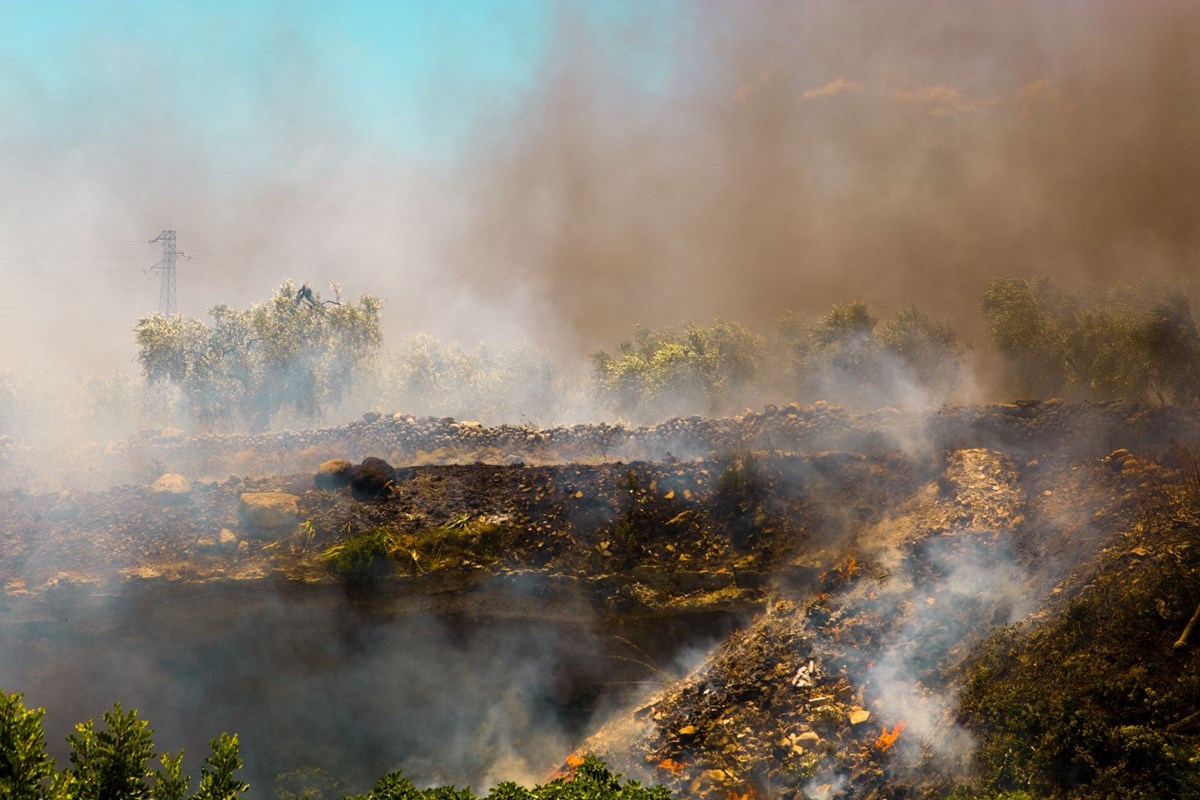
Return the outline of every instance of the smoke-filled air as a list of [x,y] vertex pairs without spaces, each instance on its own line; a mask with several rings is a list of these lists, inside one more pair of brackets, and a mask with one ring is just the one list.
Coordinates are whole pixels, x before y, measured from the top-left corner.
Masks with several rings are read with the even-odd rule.
[[1200,6],[1186,2],[877,2],[665,0],[374,2],[0,2],[0,797],[24,800],[869,800],[1078,800],[1200,796],[1200,324]]

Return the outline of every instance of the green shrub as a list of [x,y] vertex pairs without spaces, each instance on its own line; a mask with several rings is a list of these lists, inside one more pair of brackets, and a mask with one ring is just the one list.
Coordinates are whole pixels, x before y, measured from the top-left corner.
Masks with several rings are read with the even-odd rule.
[[201,779],[193,800],[232,800],[249,789],[249,784],[234,777],[234,773],[243,767],[243,763],[239,756],[239,740],[237,734],[222,733],[219,737],[211,740],[210,745],[212,752],[201,769]]
[[[585,757],[572,776],[560,778],[529,789],[510,783],[500,783],[483,800],[671,800],[670,792],[663,786],[644,787],[636,781],[622,781],[622,776],[611,772],[603,763],[592,757]],[[346,800],[476,800],[477,796],[469,789],[457,789],[453,787],[417,788],[398,771],[382,777],[368,794],[350,797]]]
[[384,575],[392,569],[392,556],[396,547],[396,537],[382,527],[353,534],[343,542],[330,547],[322,553],[322,559],[338,576],[349,582],[361,582]]
[[[136,710],[124,711],[118,703],[102,717],[105,726],[98,730],[91,719],[76,725],[74,733],[68,736],[71,767],[56,773],[54,761],[46,755],[42,722],[46,710],[24,708],[21,695],[0,691],[0,800],[150,800],[185,800],[190,777],[182,773],[183,751],[173,757],[164,751],[159,757],[162,768],[151,773],[146,765],[154,756],[153,733],[146,721],[139,719]],[[238,756],[238,736],[223,734],[211,742],[213,752],[202,769],[200,787],[190,800],[232,800],[249,786],[232,775],[243,766]]]
[[[173,757],[164,752],[160,756],[161,769],[150,774],[145,766],[153,754],[152,731],[134,710],[124,712],[119,704],[102,716],[106,727],[98,731],[91,720],[80,723],[70,737],[72,768],[56,774],[53,760],[46,755],[42,721],[45,709],[25,709],[21,694],[9,694],[0,689],[0,800],[127,800],[152,797],[156,800],[185,800],[190,778],[182,773],[183,751]],[[508,782],[494,787],[484,800],[670,800],[671,796],[665,786],[644,787],[635,781],[624,781],[594,757],[585,757],[572,774],[529,789]],[[189,800],[235,800],[251,787],[235,775],[243,766],[238,735],[224,733],[210,741],[211,753],[202,765],[199,785]],[[349,800],[478,800],[470,788],[438,787],[419,789],[399,771],[381,777],[369,793],[345,798]],[[319,784],[315,791],[332,790],[337,782],[323,778],[319,770],[306,770],[291,774],[290,784],[301,784],[302,795],[282,788],[279,797],[311,796],[310,789]]]
[[155,754],[152,738],[153,733],[146,721],[138,719],[136,709],[124,713],[119,703],[102,717],[107,729],[97,731],[91,719],[76,725],[75,732],[67,737],[71,749],[70,758],[73,768],[63,774],[60,789],[69,785],[68,795],[79,800],[107,800],[111,798],[127,798],[137,800],[149,797],[151,773],[146,764]]
[[633,342],[623,342],[615,354],[600,352],[593,356],[594,376],[600,392],[617,412],[645,418],[690,413],[716,413],[733,407],[757,378],[765,340],[740,325],[717,319],[711,327],[688,322],[681,327],[656,329],[637,326]]
[[23,706],[21,694],[9,694],[0,689],[0,798],[7,800],[36,800],[44,796],[45,783],[54,775],[54,761],[46,753],[42,722],[45,712],[43,708],[27,709]]

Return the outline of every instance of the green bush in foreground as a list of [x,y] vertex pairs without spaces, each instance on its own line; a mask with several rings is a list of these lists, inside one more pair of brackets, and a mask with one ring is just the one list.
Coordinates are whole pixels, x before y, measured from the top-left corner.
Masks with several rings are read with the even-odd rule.
[[[147,765],[154,755],[153,732],[145,721],[138,718],[136,709],[124,712],[119,704],[103,715],[104,729],[97,729],[93,720],[77,724],[69,737],[71,767],[59,772],[46,752],[42,721],[45,709],[26,709],[19,693],[10,694],[0,689],[0,800],[186,800],[190,777],[182,773],[183,751],[173,757],[164,751],[159,757],[162,769],[151,772]],[[250,787],[233,776],[242,766],[237,735],[223,734],[210,742],[212,753],[202,768],[201,783],[189,800],[234,800]]]
[[[239,736],[224,733],[210,742],[212,753],[203,763],[196,793],[188,795],[190,777],[182,772],[183,751],[174,756],[164,752],[158,757],[161,768],[150,772],[148,765],[155,753],[149,723],[138,718],[136,710],[123,711],[119,704],[103,715],[104,729],[98,731],[92,719],[78,725],[68,738],[72,768],[57,772],[54,760],[47,755],[42,724],[44,708],[26,709],[20,693],[9,694],[0,688],[0,800],[236,800],[249,789],[249,784],[234,776],[244,765],[239,756]],[[510,782],[496,785],[483,800],[670,800],[671,796],[665,786],[644,787],[635,781],[624,781],[599,761],[587,756],[572,774],[529,789]],[[350,796],[346,800],[478,800],[470,788],[439,787],[420,789],[398,771],[380,778],[370,793]]]
[[[530,789],[508,782],[497,785],[485,796],[484,800],[670,800],[671,793],[663,786],[645,787],[635,781],[621,781],[621,775],[613,773],[600,760],[586,756],[572,777],[557,779]],[[352,796],[346,800],[476,800],[476,796],[469,788],[437,787],[420,790],[399,772],[394,772],[382,777],[368,794]]]

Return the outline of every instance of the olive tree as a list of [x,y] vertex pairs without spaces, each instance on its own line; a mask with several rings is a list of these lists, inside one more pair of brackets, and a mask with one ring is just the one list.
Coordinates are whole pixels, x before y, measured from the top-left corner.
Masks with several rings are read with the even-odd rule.
[[782,365],[785,392],[801,399],[825,399],[860,407],[896,404],[926,403],[948,398],[958,389],[964,376],[963,351],[952,328],[913,308],[902,310],[881,324],[879,314],[868,304],[861,301],[835,305],[812,324],[805,324],[789,311],[784,314],[779,324],[775,348]]
[[887,357],[894,378],[904,380],[923,391],[944,397],[960,387],[965,377],[964,349],[952,327],[946,322],[940,322],[913,307],[898,312],[881,326],[876,334]]
[[376,397],[412,413],[473,419],[493,423],[514,421],[523,416],[533,417],[551,413],[567,389],[546,356],[531,349],[490,347],[481,343],[473,347],[465,347],[456,342],[443,342],[425,333],[416,333],[405,338],[396,350],[383,360]]
[[1062,327],[1064,302],[1056,287],[1045,277],[1033,279],[998,278],[992,281],[985,293],[981,304],[986,320],[990,341],[1009,362],[1021,391],[1041,395],[1054,394],[1067,383],[1069,377],[1066,368],[1066,333]]
[[1105,288],[1060,289],[1045,277],[1032,280],[1000,278],[993,281],[984,296],[982,307],[987,318],[991,342],[1008,360],[1024,391],[1046,394],[1064,389],[1094,399],[1124,398],[1195,404],[1200,398],[1200,337],[1187,298],[1171,287],[1142,284],[1121,284]]
[[736,323],[716,320],[711,327],[688,322],[679,328],[652,329],[638,325],[633,342],[624,342],[615,354],[600,352],[593,356],[594,375],[601,394],[619,411],[641,416],[704,411],[711,413],[730,407],[755,380],[764,348],[763,338]]
[[211,428],[239,421],[257,431],[268,428],[273,414],[286,408],[308,418],[342,397],[351,385],[358,367],[377,352],[382,340],[380,300],[366,294],[354,302],[344,301],[336,284],[332,284],[335,299],[323,301],[318,293],[287,281],[280,285],[269,300],[241,310],[220,304],[210,310],[210,323],[181,315],[152,314],[140,319],[134,330],[139,362],[148,381],[165,381],[178,387],[193,419]]

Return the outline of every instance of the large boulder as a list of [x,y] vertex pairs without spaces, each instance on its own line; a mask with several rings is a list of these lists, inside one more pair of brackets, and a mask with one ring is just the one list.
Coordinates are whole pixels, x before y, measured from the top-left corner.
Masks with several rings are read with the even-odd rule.
[[297,496],[281,492],[248,492],[240,495],[239,514],[243,523],[250,529],[266,532],[274,532],[292,529],[300,523],[300,516]]
[[320,489],[331,490],[345,487],[351,484],[351,475],[354,465],[347,459],[336,458],[324,461],[318,467],[314,480],[315,486]]
[[350,483],[352,494],[356,500],[365,501],[379,498],[388,491],[394,480],[394,471],[390,464],[382,459],[374,457],[368,457],[352,470],[350,474]]
[[165,473],[152,483],[150,487],[153,498],[161,503],[170,505],[183,503],[187,500],[192,490],[191,485],[187,478],[181,475],[172,473]]

